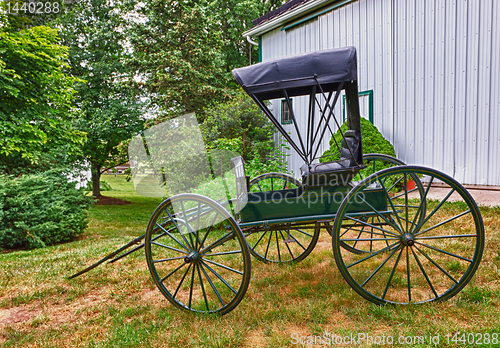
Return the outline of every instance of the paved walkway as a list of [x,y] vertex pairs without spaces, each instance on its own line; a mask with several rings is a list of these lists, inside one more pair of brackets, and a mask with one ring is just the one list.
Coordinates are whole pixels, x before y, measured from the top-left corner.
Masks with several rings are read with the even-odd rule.
[[[472,196],[478,205],[483,206],[500,206],[500,191],[496,190],[476,189],[468,189],[468,191]],[[431,187],[431,188],[428,194],[429,198],[434,199],[442,199],[450,192],[450,188],[435,187]],[[448,201],[455,201],[462,200],[460,196],[456,193],[453,193],[448,199]]]

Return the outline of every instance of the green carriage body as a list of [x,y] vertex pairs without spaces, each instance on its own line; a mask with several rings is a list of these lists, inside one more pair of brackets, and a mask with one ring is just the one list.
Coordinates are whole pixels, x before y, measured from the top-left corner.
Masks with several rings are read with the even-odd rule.
[[[311,219],[318,220],[326,218],[332,219],[335,215],[342,202],[352,188],[349,186],[313,186],[303,188],[283,190],[277,190],[268,192],[248,193],[248,200],[246,204],[240,212],[241,225],[245,226],[250,222],[263,224],[266,220],[268,224],[275,220],[281,223],[287,219],[310,221]],[[387,210],[387,201],[385,193],[382,188],[371,188],[364,191],[365,200],[373,206],[382,211]],[[366,211],[366,207],[364,203],[358,202],[352,202],[348,208],[348,212],[352,213],[356,212],[361,213]]]

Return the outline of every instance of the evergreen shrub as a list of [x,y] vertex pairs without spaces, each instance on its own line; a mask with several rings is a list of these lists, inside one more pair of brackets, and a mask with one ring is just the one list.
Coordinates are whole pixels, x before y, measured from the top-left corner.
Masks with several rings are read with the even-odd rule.
[[[375,153],[384,154],[395,157],[395,152],[394,147],[380,132],[372,123],[364,118],[361,118],[362,145],[363,149],[363,154]],[[340,159],[339,151],[335,142],[335,140],[340,147],[342,140],[342,135],[338,129],[330,141],[330,149],[325,151],[320,159],[320,162],[324,162],[335,161]],[[344,133],[348,130],[346,122],[341,127],[342,132]]]
[[75,189],[75,182],[69,182],[64,174],[52,171],[38,174],[23,175],[17,178],[10,176],[0,176],[0,247],[14,249],[30,249],[44,247],[58,243],[71,241],[84,232],[87,225],[87,210],[93,202],[92,198],[84,195],[84,191]]

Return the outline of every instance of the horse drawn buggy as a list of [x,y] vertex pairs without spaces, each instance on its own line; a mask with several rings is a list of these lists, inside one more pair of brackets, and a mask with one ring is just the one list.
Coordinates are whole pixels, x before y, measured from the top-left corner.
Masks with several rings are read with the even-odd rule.
[[[322,230],[330,234],[335,262],[346,282],[362,297],[377,304],[415,304],[449,299],[463,289],[477,270],[484,247],[484,227],[479,209],[468,191],[453,178],[432,168],[408,165],[390,156],[373,154],[364,155],[358,95],[356,50],[352,47],[310,53],[269,61],[233,70],[233,75],[303,161],[300,180],[287,174],[267,173],[250,180],[246,175],[242,157],[224,154],[207,153],[200,133],[195,131],[196,120],[193,116],[173,121],[132,141],[138,146],[129,154],[136,171],[134,181],[138,192],[146,186],[148,173],[154,173],[152,183],[162,183],[162,194],[168,197],[154,211],[147,226],[146,233],[74,276],[82,274],[107,260],[114,261],[144,247],[148,267],[154,282],[162,294],[176,307],[194,312],[226,314],[235,308],[244,297],[251,279],[251,257],[263,262],[296,263],[307,257],[314,248]],[[268,100],[281,99],[289,110],[294,134],[289,134],[269,108]],[[333,137],[334,130],[341,132],[342,140],[335,143],[338,149],[335,160],[321,162],[320,148],[325,135]],[[347,131],[342,131],[339,117],[333,111],[342,94],[345,98]],[[435,184],[449,189],[442,199],[429,199],[429,191]],[[230,171],[222,170],[216,175],[219,159],[230,156]],[[303,108],[293,108],[291,97],[306,100]],[[188,180],[206,187],[201,191],[182,185]],[[198,178],[206,167],[213,181],[208,183]],[[304,114],[307,125],[298,125],[296,116],[300,111]],[[140,171],[141,164],[149,169]],[[451,197],[460,202],[450,203]]]

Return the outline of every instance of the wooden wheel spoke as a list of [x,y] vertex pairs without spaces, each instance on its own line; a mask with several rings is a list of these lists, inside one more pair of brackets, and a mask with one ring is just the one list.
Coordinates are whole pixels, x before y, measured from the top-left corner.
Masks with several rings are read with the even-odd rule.
[[272,237],[272,233],[271,231],[270,235],[266,250],[264,257],[266,259],[267,259],[267,255],[269,250],[269,248],[271,241]]
[[[404,248],[401,248],[401,250],[396,261],[391,273],[388,281],[383,294],[382,297],[382,299],[384,299],[386,295],[393,277],[395,273],[397,265],[398,265],[400,258]],[[398,250],[397,248],[396,250]]]
[[411,296],[411,291],[410,274],[410,270],[409,251],[409,247],[406,247],[406,253],[407,275],[407,279],[408,297],[408,301],[409,303],[412,301]]
[[216,265],[220,267],[238,274],[243,275],[243,272],[239,271],[229,267],[217,262],[207,259],[206,260],[203,256],[202,259],[202,260],[209,263]]
[[432,263],[447,276],[453,281],[457,284],[458,284],[458,281],[445,270],[440,266],[430,257],[426,253],[416,246],[414,246],[418,251]]
[[186,265],[186,263],[182,263],[181,265],[168,274],[159,281],[163,283],[167,278],[168,278],[176,272],[181,268]]
[[418,241],[415,241],[415,243],[426,247],[431,249],[445,254],[451,256],[468,262],[472,262],[472,260],[452,253],[441,249]]
[[[192,269],[191,280],[190,289],[189,300],[188,307],[191,308],[193,291],[194,283],[195,272],[195,268],[193,265]],[[191,263],[189,267],[191,267],[192,264]],[[175,296],[174,297],[175,299]]]
[[207,254],[203,254],[203,257],[212,256],[226,255],[233,254],[238,254],[242,253],[242,250],[236,250],[232,251],[222,252],[217,253]]
[[291,233],[290,231],[290,237],[305,251],[306,249]]
[[169,246],[161,243],[156,242],[152,242],[150,243],[167,249],[179,252],[184,254],[188,254],[188,253],[182,250],[172,247]]
[[343,242],[347,242],[368,241],[372,241],[370,242],[377,241],[381,241],[396,240],[400,240],[400,238],[352,238],[350,239],[341,239],[339,240]]
[[237,294],[237,291],[225,280],[215,271],[208,265],[202,260],[201,263],[208,269],[222,282],[235,294]]
[[200,254],[204,254],[205,252],[209,251],[222,244],[233,237],[233,231],[230,231],[222,237],[217,240],[209,245],[209,246],[199,251]]
[[413,249],[413,248],[411,249],[417,263],[421,271],[428,283],[435,296],[438,297],[438,295],[436,291],[422,265],[417,255]]
[[282,190],[285,190],[288,182],[288,179],[285,178],[284,180],[284,184]]
[[[191,227],[187,219],[186,218],[186,214],[184,206],[183,201],[180,202],[181,206],[183,215],[183,219],[186,226],[187,232],[188,230],[189,239],[193,248],[193,250],[196,250],[194,241],[193,241],[192,237],[192,233],[194,233],[194,231]],[[199,215],[198,218],[199,220]]]
[[278,254],[278,259],[280,263],[281,261],[281,257],[279,243],[278,235],[277,231],[275,231],[276,241],[277,248]]
[[422,196],[420,204],[416,214],[414,217],[410,230],[414,230],[414,227],[417,221],[417,218],[421,215],[423,216],[425,213],[423,206],[427,204],[426,203],[426,198],[431,186],[434,179],[432,176],[428,184],[426,191],[425,191],[423,196]]
[[265,231],[260,237],[253,247],[252,248],[252,249],[256,249],[255,248],[263,238],[268,231]]
[[453,187],[452,189],[447,195],[425,219],[419,224],[417,226],[415,229],[417,230],[421,228],[436,212],[447,200],[455,190]]
[[[187,274],[188,273],[191,266],[190,264],[189,266],[186,270],[186,271],[180,281],[172,297],[175,298]],[[192,283],[191,285],[191,290],[192,288]]]
[[[168,231],[166,230],[161,226],[157,223],[155,224],[162,229],[165,234],[166,234],[176,242],[188,252],[190,251],[189,249],[176,238]],[[155,240],[159,238],[155,238],[151,240]],[[157,237],[159,237],[158,235]]]
[[174,224],[177,230],[182,237],[184,241],[186,244],[187,245],[192,248],[193,246],[189,244],[189,243],[181,229],[179,227],[177,223],[168,210],[169,209],[165,209],[165,211],[169,216],[171,220]]
[[186,257],[182,256],[180,257],[176,257],[163,259],[153,260],[152,263],[157,263],[169,261],[183,259]]
[[357,219],[350,216],[348,216],[348,218],[354,221],[356,221],[366,225],[367,226],[372,227],[376,229],[384,232],[385,233],[395,236],[399,236],[399,235],[395,233],[382,228],[375,225],[370,224],[366,222],[360,221],[362,220],[357,220]]
[[397,242],[374,253],[367,256],[362,259],[352,263],[346,266],[346,268],[349,268],[355,265],[365,261],[379,254],[389,250],[393,247],[401,243]]
[[390,255],[376,268],[369,276],[361,285],[363,287],[367,284],[369,280],[373,278],[376,274],[386,263],[396,252],[399,249],[395,248]]
[[398,213],[394,206],[394,205],[390,196],[387,189],[385,187],[379,180],[379,182],[382,186],[390,204],[395,215],[399,223],[397,226],[396,224],[392,227],[399,227],[394,229],[398,230],[402,235],[404,232],[404,231],[402,223]]
[[298,232],[311,238],[313,238],[313,235],[310,234],[299,229],[293,229],[293,230]]
[[196,263],[194,267],[196,267],[199,279],[202,292],[207,310],[207,311],[211,311],[210,310],[207,297],[206,294],[205,289],[200,271],[200,266],[197,264]]
[[258,187],[260,191],[260,192],[264,192],[263,191],[258,181],[256,184]]
[[[289,246],[288,247],[288,243],[284,243],[288,250],[293,260],[295,257],[294,258],[293,254]],[[281,230],[279,231],[283,240],[285,240],[285,239]]]
[[211,231],[214,224],[218,215],[218,213],[217,211],[213,218],[212,222],[209,227],[208,227],[203,239],[202,240],[200,243],[198,248],[197,251],[200,252],[200,250],[203,246],[206,240],[206,239]]
[[226,305],[216,288],[209,276],[205,270],[202,263],[201,262],[198,266],[202,271],[210,285],[212,289],[218,298],[223,307],[224,306]]
[[[426,229],[418,232],[418,233],[415,234],[416,237],[427,232],[443,225],[454,220],[471,212],[470,208],[469,210],[468,210],[457,215],[444,221]],[[420,237],[421,239],[426,237]]]

